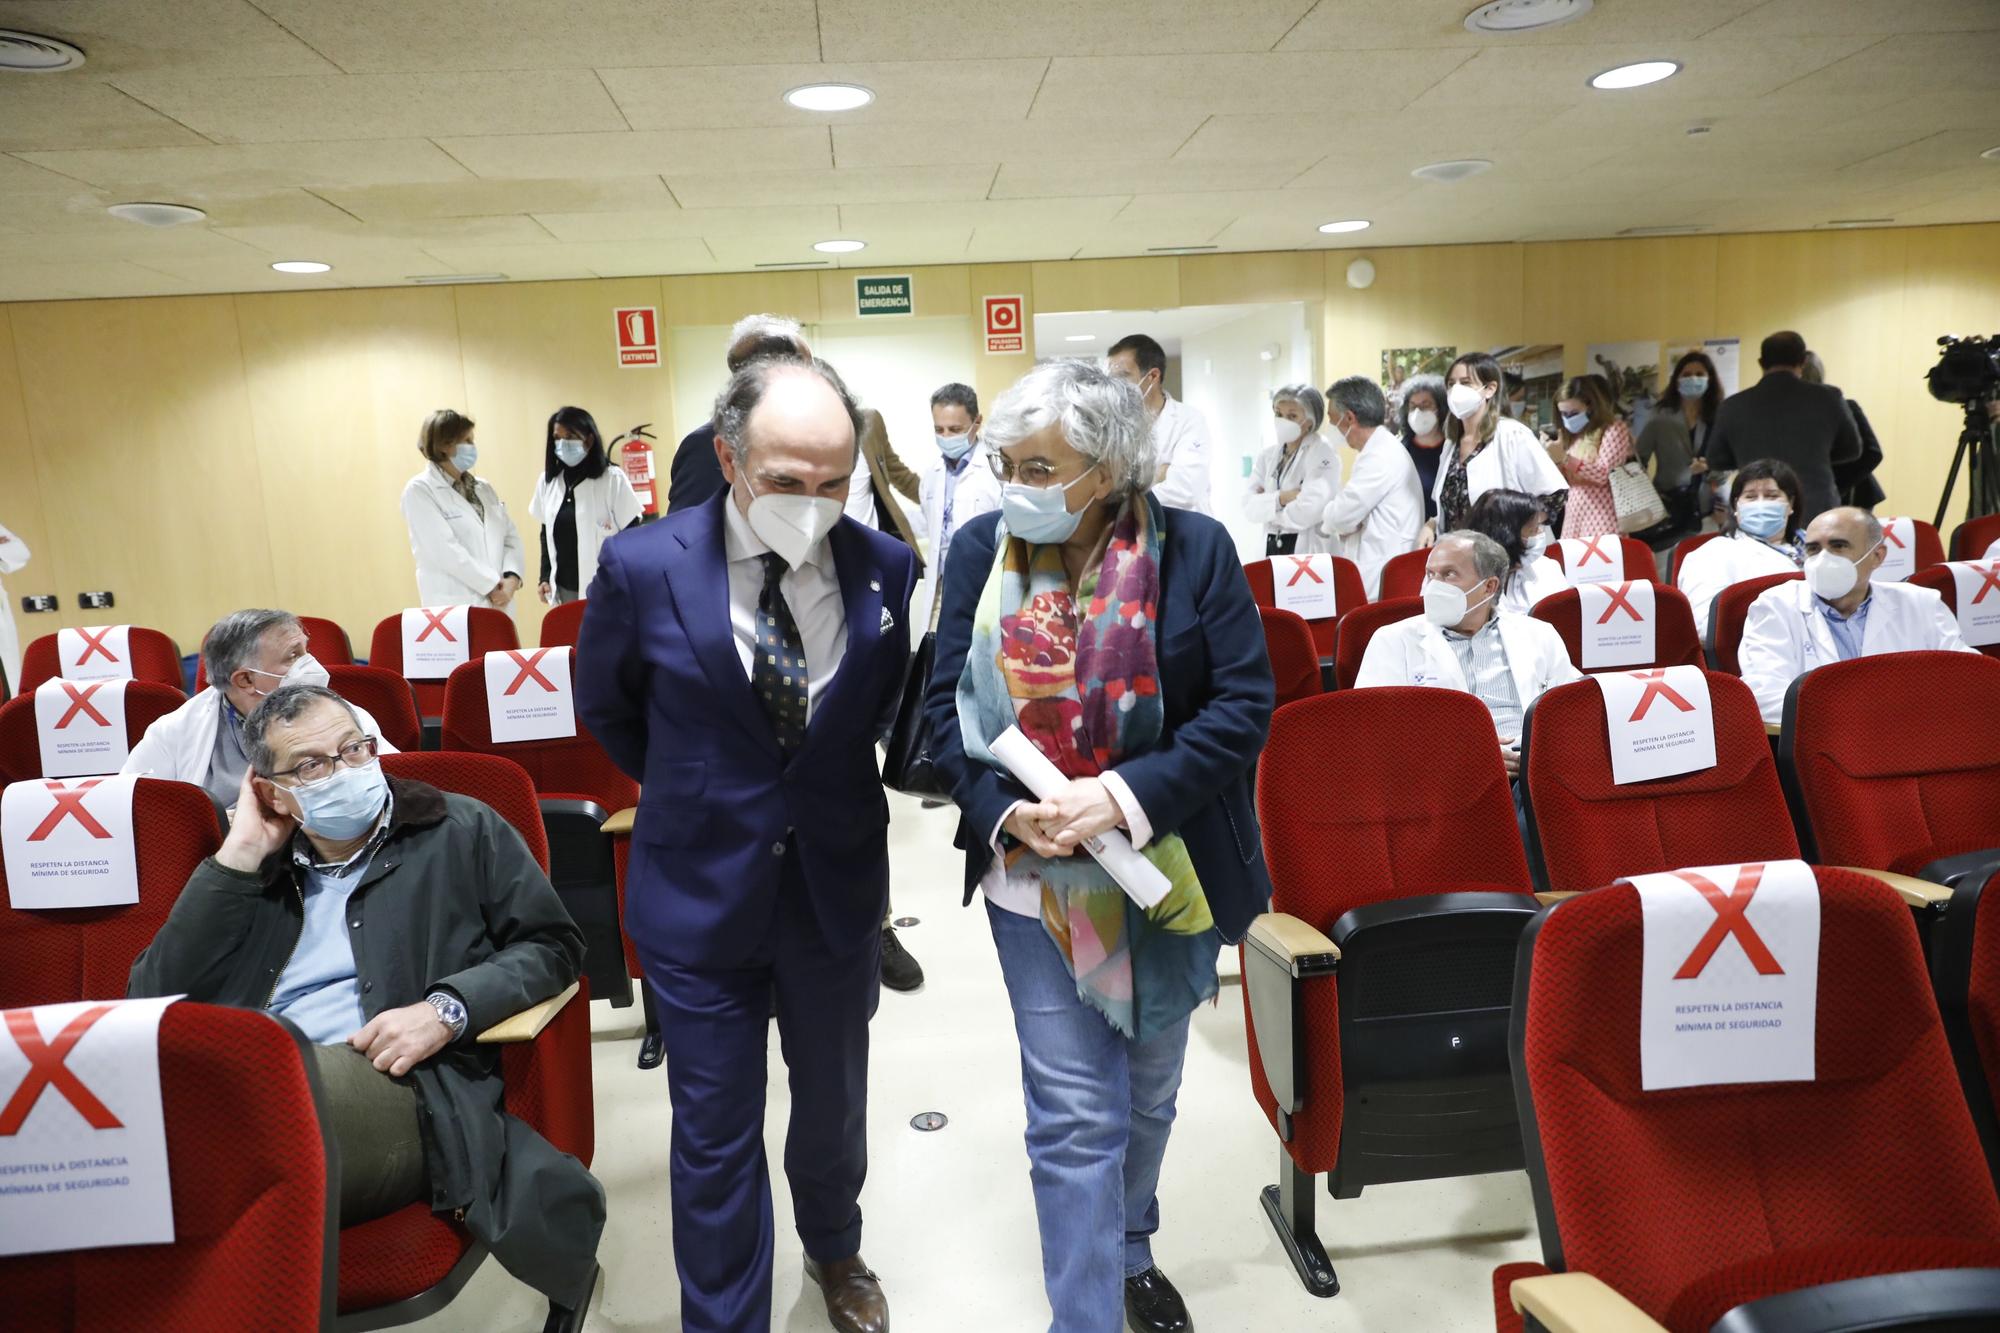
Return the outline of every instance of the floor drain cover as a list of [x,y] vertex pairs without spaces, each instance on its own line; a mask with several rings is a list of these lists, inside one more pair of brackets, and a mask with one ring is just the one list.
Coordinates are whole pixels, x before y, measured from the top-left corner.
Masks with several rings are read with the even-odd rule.
[[947,1117],[942,1112],[928,1111],[914,1116],[910,1122],[913,1129],[923,1132],[932,1132],[944,1128],[948,1123]]

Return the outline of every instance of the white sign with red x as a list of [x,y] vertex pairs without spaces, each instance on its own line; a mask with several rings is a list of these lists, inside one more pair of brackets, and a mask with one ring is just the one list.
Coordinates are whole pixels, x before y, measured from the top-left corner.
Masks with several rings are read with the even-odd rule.
[[483,658],[491,740],[501,743],[567,738],[577,735],[572,687],[570,647],[556,647],[530,650],[509,650],[486,654]]
[[2000,557],[1990,557],[1985,561],[1950,562],[1955,584],[1955,605],[1961,636],[1969,646],[1980,647],[2000,644]]
[[123,706],[127,681],[120,679],[82,682],[51,678],[36,690],[35,709],[42,775],[46,778],[116,774],[130,754]]
[[1644,936],[1640,1028],[1642,1087],[1647,1090],[1757,1082],[1810,1081],[1815,1077],[1815,1039],[1821,904],[1815,873],[1803,861],[1793,860],[1696,868],[1630,877],[1641,898]]
[[1620,785],[1704,770],[1717,764],[1713,712],[1705,674],[1700,667],[1684,665],[1650,670],[1603,672],[1592,677],[1600,689],[1605,710],[1613,781]]
[[403,649],[403,674],[407,679],[426,680],[447,678],[455,668],[469,661],[469,607],[407,608],[401,614],[401,633]]
[[0,853],[4,854],[8,902],[14,909],[54,909],[132,904],[139,900],[132,813],[135,776],[114,776],[73,781],[34,779],[11,783],[0,796]]
[[60,676],[73,681],[120,678],[130,678],[134,675],[129,647],[130,625],[118,625],[58,630],[58,645]]
[[162,1013],[177,997],[111,1001],[88,1001],[0,1011],[0,1255],[34,1254],[115,1246],[173,1243],[175,1236],[159,1070],[158,1033]]
[[1582,668],[1586,671],[1651,664],[1656,658],[1657,623],[1654,585],[1647,580],[1624,582],[1585,583],[1577,586],[1580,604]]
[[1306,555],[1283,555],[1271,557],[1268,562],[1272,573],[1276,608],[1296,614],[1309,621],[1331,619],[1338,615],[1333,558],[1328,552]]
[[1607,533],[1588,540],[1564,538],[1557,543],[1562,554],[1565,576],[1571,587],[1590,583],[1617,582],[1625,580],[1623,549],[1619,533]]
[[1913,520],[1907,517],[1884,517],[1880,519],[1883,530],[1883,563],[1871,576],[1871,580],[1888,581],[1905,581],[1917,571],[1916,535]]

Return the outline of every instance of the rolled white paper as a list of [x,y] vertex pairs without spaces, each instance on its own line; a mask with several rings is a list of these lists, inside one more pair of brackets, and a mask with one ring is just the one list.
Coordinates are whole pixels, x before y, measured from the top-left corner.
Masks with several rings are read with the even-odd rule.
[[[1166,876],[1137,850],[1121,830],[1114,828],[1084,843],[1084,847],[1135,903],[1148,910],[1158,905],[1172,888]],[[989,749],[1037,799],[1046,799],[1066,786],[1068,781],[1055,766],[1017,727],[1010,727],[992,742]]]

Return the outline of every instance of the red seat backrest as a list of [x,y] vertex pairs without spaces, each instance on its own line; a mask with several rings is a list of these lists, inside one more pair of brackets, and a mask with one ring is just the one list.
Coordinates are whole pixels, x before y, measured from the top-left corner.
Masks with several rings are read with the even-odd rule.
[[1602,691],[1593,681],[1575,682],[1550,690],[1530,705],[1524,730],[1523,760],[1537,887],[1555,891],[1586,891],[1625,875],[1658,872],[1686,866],[1797,858],[1799,850],[1770,745],[1752,691],[1738,678],[1711,671],[1706,674],[1715,722],[1717,765],[1709,770],[1620,786],[1613,781]]
[[[1621,535],[1619,539],[1623,562],[1623,579],[1659,582],[1657,563],[1651,548],[1635,537]],[[1560,567],[1566,569],[1564,549],[1559,542],[1551,541],[1546,554]],[[1594,568],[1598,563],[1594,558],[1591,563]]]
[[1975,654],[1907,651],[1826,664],[1801,677],[1788,716],[1789,761],[1810,826],[1817,860],[1910,873],[1937,859],[2000,845],[2000,662]]
[[534,786],[526,770],[512,760],[498,756],[444,751],[402,753],[382,756],[381,763],[388,776],[424,783],[440,790],[467,796],[490,806],[519,832],[534,858],[545,874],[549,866],[548,843]]
[[[308,652],[323,666],[330,668],[335,666],[352,664],[353,658],[349,636],[343,627],[335,621],[319,617],[299,616],[298,620],[307,637]],[[206,666],[205,659],[198,659],[194,687],[197,692],[207,687]]]
[[1683,539],[1674,546],[1670,560],[1669,575],[1669,582],[1678,587],[1679,575],[1685,560],[1694,550],[1724,534],[1717,531],[1700,533]]
[[594,800],[612,813],[637,805],[638,784],[616,767],[602,747],[579,722],[577,734],[569,738],[523,742],[496,743],[491,738],[483,661],[476,659],[455,669],[446,687],[441,745],[444,750],[503,756],[527,770],[539,795],[578,797]]
[[[476,663],[485,653],[520,648],[517,628],[511,616],[495,607],[469,607],[468,624],[469,660]],[[372,634],[369,664],[402,673],[403,669],[401,612],[379,621]],[[446,684],[441,680],[410,680],[421,718],[441,718]]]
[[1950,559],[1962,561],[1983,559],[1985,553],[1996,541],[2000,541],[2000,515],[1989,515],[1970,519],[1960,524],[1953,532]]
[[346,665],[328,666],[329,686],[343,698],[372,714],[384,738],[398,750],[413,751],[421,748],[421,723],[411,683],[394,671],[372,665]]
[[9,905],[4,865],[0,865],[0,1009],[124,996],[135,958],[151,943],[198,864],[219,849],[223,835],[214,804],[205,789],[191,784],[142,777],[134,787],[133,832],[139,883],[139,901],[129,905],[51,910],[18,910]]
[[1422,613],[1421,597],[1382,600],[1365,605],[1341,617],[1336,642],[1335,664],[1336,688],[1342,690],[1352,689],[1370,640],[1381,627]]
[[[1622,668],[1600,668],[1596,670],[1637,669],[1675,665],[1702,665],[1704,656],[1687,598],[1679,590],[1657,583],[1653,586],[1656,622],[1655,655],[1650,662]],[[1553,626],[1561,636],[1572,663],[1584,670],[1582,647],[1581,594],[1573,588],[1546,597],[1532,608],[1530,615]]]
[[1593,1273],[1657,1319],[1697,1279],[1777,1253],[1852,1242],[1938,1237],[2000,1241],[2000,1210],[1942,1028],[1911,913],[1894,891],[1864,876],[1822,867],[1814,1080],[1644,1091],[1639,1037],[1644,926],[1638,891],[1624,883],[1566,900],[1536,920],[1524,938],[1515,1021],[1515,1075],[1544,1251],[1552,1267]]
[[[1292,913],[1325,931],[1347,910],[1370,903],[1463,890],[1531,891],[1510,791],[1490,715],[1477,698],[1462,692],[1412,687],[1338,691],[1298,702],[1275,714],[1258,770],[1257,799],[1266,859],[1274,887],[1273,910]],[[1325,776],[1331,756],[1350,756],[1339,791],[1330,791]]]
[[6,1291],[6,1324],[11,1333],[104,1333],[140,1328],[152,1333],[209,1333],[220,1328],[307,1330],[330,1326],[338,1188],[329,1183],[330,1132],[306,1066],[313,1058],[303,1037],[260,1011],[181,1002],[167,1006],[158,1029],[159,1076],[175,1240],[171,1243],[0,1258],[0,1290]]
[[[1357,565],[1343,556],[1331,556],[1336,604],[1341,617],[1368,603],[1365,586]],[[1276,608],[1275,584],[1272,561],[1267,559],[1247,563],[1244,568],[1256,605]],[[1336,618],[1308,622],[1321,658],[1332,657],[1335,651]]]
[[[0,706],[0,785],[43,776],[34,694],[24,694]],[[124,692],[125,723],[128,746],[135,746],[155,720],[181,707],[187,699],[177,687],[136,680],[128,683]],[[78,690],[87,689],[92,682],[77,682]]]
[[580,600],[551,607],[547,610],[541,624],[538,647],[575,646],[578,641],[587,600]]
[[1397,554],[1383,565],[1378,601],[1413,597],[1420,597],[1430,552],[1427,547]]
[[1726,587],[1716,594],[1711,607],[1711,649],[1714,665],[1719,669],[1733,675],[1741,675],[1739,649],[1750,606],[1763,592],[1781,583],[1803,579],[1803,573],[1794,572],[1758,576]]
[[[1946,609],[1956,615],[1957,609],[1957,580],[1953,571],[1946,565],[1939,564],[1920,569],[1907,580],[1909,584],[1928,588],[1939,593]],[[1989,657],[2000,658],[2000,644],[1979,646],[1977,651]]]
[[1322,693],[1322,684],[1318,653],[1309,624],[1296,614],[1267,607],[1258,607],[1268,654],[1277,687],[1276,707]]
[[[171,637],[159,630],[133,625],[130,629],[128,644],[131,658],[132,678],[183,689],[186,682],[178,649]],[[15,694],[30,695],[42,682],[62,676],[58,652],[59,636],[53,633],[39,637],[27,645],[22,657],[20,681],[15,684]]]

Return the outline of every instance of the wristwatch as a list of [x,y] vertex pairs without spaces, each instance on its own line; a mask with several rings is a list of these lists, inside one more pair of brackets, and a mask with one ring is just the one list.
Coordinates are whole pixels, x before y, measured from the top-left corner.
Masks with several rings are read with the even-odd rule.
[[451,1039],[455,1041],[463,1034],[468,1022],[468,1012],[462,1001],[445,991],[439,990],[426,995],[425,1000],[437,1013],[450,1032]]

